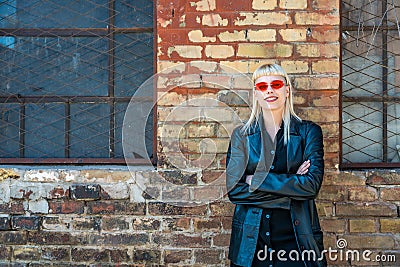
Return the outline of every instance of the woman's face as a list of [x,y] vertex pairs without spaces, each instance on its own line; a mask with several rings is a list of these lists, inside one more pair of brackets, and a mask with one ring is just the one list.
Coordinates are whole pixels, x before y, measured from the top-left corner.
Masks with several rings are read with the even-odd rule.
[[263,109],[270,109],[271,111],[276,110],[283,109],[285,104],[286,99],[289,95],[290,88],[285,83],[285,78],[282,76],[278,76],[273,75],[269,76],[263,76],[258,78],[255,82],[256,89],[254,89],[255,99]]

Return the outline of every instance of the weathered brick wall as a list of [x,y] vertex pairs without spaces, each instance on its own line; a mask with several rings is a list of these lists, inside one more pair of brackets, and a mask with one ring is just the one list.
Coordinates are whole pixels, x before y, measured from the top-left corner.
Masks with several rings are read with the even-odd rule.
[[[335,248],[338,238],[345,238],[350,249],[370,249],[375,253],[395,254],[400,258],[399,188],[400,175],[395,172],[379,171],[339,172],[339,134],[340,32],[339,0],[269,0],[235,1],[219,0],[169,1],[159,0],[157,4],[158,70],[159,74],[155,79],[158,90],[158,172],[149,170],[99,169],[16,168],[4,170],[0,174],[0,266],[228,266],[227,254],[233,205],[225,198],[224,183],[225,155],[231,130],[240,120],[248,118],[249,78],[257,66],[265,62],[277,62],[283,65],[293,79],[296,112],[304,119],[310,119],[321,125],[324,133],[326,174],[318,200],[318,210],[325,235],[325,246]],[[205,204],[188,207],[181,203],[203,199]],[[350,265],[379,266],[378,262],[354,262]],[[350,262],[330,261],[331,266],[349,266]],[[383,266],[399,266],[398,262],[383,264]]]

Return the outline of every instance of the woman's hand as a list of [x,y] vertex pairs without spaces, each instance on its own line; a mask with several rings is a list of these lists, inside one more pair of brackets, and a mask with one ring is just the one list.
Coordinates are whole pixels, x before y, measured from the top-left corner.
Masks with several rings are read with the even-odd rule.
[[250,185],[253,177],[253,175],[246,175],[246,183]]
[[308,161],[303,162],[297,171],[296,174],[301,174],[299,175],[306,174],[308,171],[309,166],[310,168],[310,160],[306,160]]

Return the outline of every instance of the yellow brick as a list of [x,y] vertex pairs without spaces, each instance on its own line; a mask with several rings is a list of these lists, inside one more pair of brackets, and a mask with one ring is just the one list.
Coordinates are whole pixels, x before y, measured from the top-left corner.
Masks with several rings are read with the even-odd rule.
[[276,8],[277,6],[277,0],[253,0],[252,3],[252,8],[255,10],[272,10]]
[[188,33],[188,37],[191,42],[214,42],[216,41],[216,37],[205,37],[203,36],[203,32],[200,30],[193,30]]
[[315,30],[315,28],[312,32],[312,37],[316,39],[319,42],[338,42],[339,40],[340,32],[339,27],[334,28],[336,29],[322,30]]
[[336,44],[321,44],[320,47],[320,53],[321,57],[332,58],[339,58],[340,54],[340,44],[338,43],[334,43]]
[[227,26],[228,24],[228,19],[224,19],[218,14],[206,14],[202,16],[202,25],[207,26]]
[[288,44],[275,44],[274,47],[274,49],[276,57],[290,57],[292,55],[293,51],[293,46]]
[[215,0],[200,0],[202,1],[195,2],[191,2],[192,6],[195,5],[197,11],[210,11],[215,10],[216,6]]
[[322,96],[318,98],[313,99],[313,101],[312,101],[314,106],[338,106],[339,104],[339,95],[337,94],[333,94],[335,95],[328,95]]
[[276,31],[273,29],[263,29],[261,30],[248,30],[248,32],[247,39],[252,42],[274,41],[276,41]]
[[292,54],[293,47],[291,45],[283,44],[266,45],[262,44],[239,44],[238,46],[238,50],[237,54],[238,56],[258,58],[265,58],[286,57],[290,57]]
[[234,22],[234,25],[238,26],[255,25],[280,25],[291,24],[292,22],[291,18],[290,18],[289,14],[285,13],[267,12],[268,13],[263,12],[261,13],[245,12],[241,12]]
[[197,124],[189,124],[189,126],[187,128],[188,137],[212,137],[216,136],[216,124],[211,123],[205,124],[199,124],[195,123]]
[[249,75],[239,75],[234,77],[233,80],[233,88],[236,89],[252,89],[253,84],[252,81],[250,73]]
[[319,0],[317,1],[312,1],[312,6],[314,9],[327,10],[338,10],[340,7],[340,1],[338,0]]
[[340,17],[338,12],[337,12],[333,14],[310,13],[311,12],[297,12],[295,15],[295,21],[297,25],[339,25],[340,21]]
[[232,46],[226,45],[207,45],[205,49],[205,53],[207,57],[216,58],[226,58],[230,57],[234,55],[234,49]]
[[175,52],[180,56],[184,58],[201,58],[202,54],[202,49],[204,49],[200,46],[179,45],[178,45],[167,48],[168,49],[168,57],[171,57],[171,55],[174,51]]
[[375,221],[370,219],[364,219],[366,220],[360,219],[351,219],[350,218],[349,223],[350,232],[376,232],[375,225]]
[[318,44],[298,44],[300,45],[296,45],[296,52],[302,57],[319,57],[320,55],[320,45]]
[[295,105],[302,104],[306,103],[306,99],[302,96],[298,95],[294,95],[293,97],[294,103]]
[[282,29],[278,31],[282,37],[283,40],[286,41],[290,42],[295,41],[306,41],[306,33],[307,29]]
[[339,109],[337,108],[298,108],[300,117],[307,120],[311,120],[318,123],[319,122],[327,123],[328,122],[338,122],[339,120]]
[[197,153],[226,153],[229,143],[229,139],[227,138],[214,138],[200,139],[195,138],[191,139],[182,139],[181,138],[180,143],[188,152]]
[[159,125],[157,131],[157,136],[161,138],[172,137],[178,138],[177,137],[181,138],[185,138],[186,136],[186,129],[181,125],[170,124],[162,123],[162,125]]
[[238,50],[237,55],[240,56],[245,57],[264,58],[271,58],[275,55],[274,51],[272,51],[271,47],[268,48],[267,46],[260,44],[239,44],[238,46]]
[[308,62],[304,61],[282,61],[281,63],[282,67],[286,70],[287,73],[303,73],[308,72],[309,67],[308,66]]
[[223,72],[230,73],[248,73],[248,65],[249,65],[248,61],[221,61],[220,63],[220,67]]
[[249,61],[249,73],[253,73],[259,66],[266,64],[271,64],[278,63],[278,61],[274,59],[270,59],[268,60],[259,60]]
[[280,0],[280,5],[279,3],[280,8],[289,9],[303,9],[307,8],[307,0]]
[[218,66],[218,64],[217,62],[205,61],[192,61],[189,63],[191,68],[191,72],[196,72],[192,69],[194,68],[198,69],[201,72],[215,72]]
[[233,42],[242,41],[246,41],[245,37],[245,33],[242,29],[242,31],[238,31],[234,30],[234,32],[231,32],[227,31],[219,33],[218,36],[221,42]]
[[179,105],[185,101],[186,101],[186,96],[181,94],[177,94],[176,92],[166,92],[168,93],[162,92],[158,92],[158,97],[157,101],[158,105],[167,106],[174,106]]
[[392,218],[394,219],[380,219],[381,228],[381,232],[391,232],[396,233],[396,234],[400,232],[400,219]]
[[335,60],[328,60],[324,61],[320,61],[314,62],[312,64],[312,72],[315,73],[340,73],[340,65],[339,61]]
[[161,72],[165,74],[174,73],[181,73],[185,71],[185,63],[181,62],[163,61],[158,61],[157,64],[157,72]]

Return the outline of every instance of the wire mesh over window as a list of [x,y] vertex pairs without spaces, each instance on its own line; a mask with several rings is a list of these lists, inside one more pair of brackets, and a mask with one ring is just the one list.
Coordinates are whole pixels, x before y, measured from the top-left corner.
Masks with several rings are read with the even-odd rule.
[[[0,2],[0,162],[5,163],[124,163],[122,144],[122,126],[125,110],[132,96],[141,84],[153,74],[153,1],[143,0],[8,0]],[[146,144],[149,156],[153,154],[153,122],[151,113],[147,123]],[[148,97],[141,100],[152,104],[153,92],[149,92]]]
[[400,11],[399,2],[390,0],[384,1],[375,1],[343,0],[342,5],[342,167],[387,167],[400,166],[400,100],[400,29],[399,25]]

